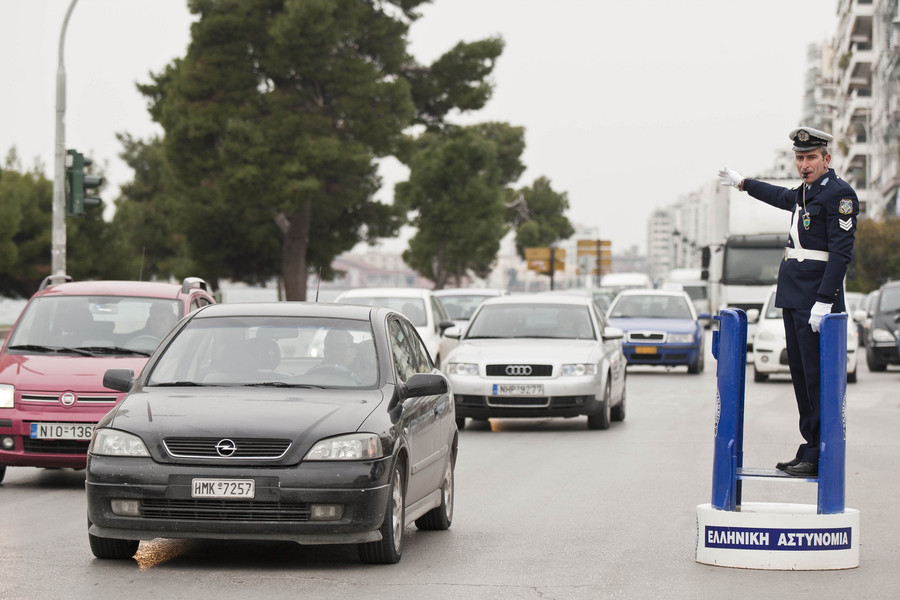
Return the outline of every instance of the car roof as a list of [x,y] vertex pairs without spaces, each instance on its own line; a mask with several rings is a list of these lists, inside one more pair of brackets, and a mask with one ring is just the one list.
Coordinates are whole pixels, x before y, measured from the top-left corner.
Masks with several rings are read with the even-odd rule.
[[670,296],[681,297],[688,296],[687,292],[680,290],[674,290],[642,288],[636,288],[623,290],[619,293],[619,296],[645,296],[649,295],[662,296]]
[[143,297],[152,297],[178,299],[182,291],[182,284],[163,282],[131,281],[78,281],[51,285],[36,293],[37,296],[70,295],[68,296],[99,295]]
[[385,288],[356,288],[344,291],[337,298],[372,297],[390,297],[413,298],[423,298],[432,295],[433,291],[426,288],[420,288],[408,287],[410,288],[396,287],[394,288],[389,287]]
[[500,296],[486,299],[481,305],[484,306],[499,304],[536,304],[559,305],[563,304],[580,305],[588,306],[594,302],[592,297],[579,295],[552,294],[544,294],[536,293],[534,294],[523,294]]
[[444,289],[434,290],[432,293],[437,296],[452,296],[459,295],[464,296],[468,295],[481,296],[496,296],[508,294],[507,290],[496,288],[442,288]]
[[196,318],[259,316],[267,317],[294,316],[355,319],[360,320],[369,320],[372,312],[378,310],[388,310],[369,306],[348,304],[317,302],[249,302],[245,303],[229,303],[210,305],[199,310],[196,314]]

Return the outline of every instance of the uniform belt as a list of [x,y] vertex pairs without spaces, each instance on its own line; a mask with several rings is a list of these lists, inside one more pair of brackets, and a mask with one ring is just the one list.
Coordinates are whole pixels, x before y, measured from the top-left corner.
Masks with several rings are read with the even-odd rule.
[[801,262],[804,260],[828,261],[829,253],[825,251],[785,247],[783,254],[784,260],[795,259]]

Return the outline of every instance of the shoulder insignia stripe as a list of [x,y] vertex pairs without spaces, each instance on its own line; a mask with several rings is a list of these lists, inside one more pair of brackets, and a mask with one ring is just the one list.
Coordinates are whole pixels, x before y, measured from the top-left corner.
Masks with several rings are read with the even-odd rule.
[[839,219],[839,224],[842,230],[849,231],[853,226],[853,222],[852,218],[849,218],[845,219]]

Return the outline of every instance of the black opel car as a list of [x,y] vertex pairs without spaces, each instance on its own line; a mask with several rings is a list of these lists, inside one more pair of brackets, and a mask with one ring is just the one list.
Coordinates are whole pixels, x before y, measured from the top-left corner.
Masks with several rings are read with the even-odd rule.
[[103,384],[129,393],[98,425],[89,448],[86,480],[90,547],[97,558],[127,559],[136,553],[141,539],[186,538],[289,540],[304,544],[356,544],[364,563],[395,563],[401,559],[405,527],[414,522],[420,530],[449,529],[453,515],[454,473],[458,437],[452,394],[411,323],[401,314],[385,308],[292,302],[260,304],[222,304],[199,309],[181,321],[161,343],[137,380],[129,370],[108,370]]

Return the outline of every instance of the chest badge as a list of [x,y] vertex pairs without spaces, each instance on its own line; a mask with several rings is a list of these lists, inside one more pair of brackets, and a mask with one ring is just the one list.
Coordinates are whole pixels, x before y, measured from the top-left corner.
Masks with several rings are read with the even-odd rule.
[[811,224],[811,218],[809,213],[808,212],[803,215],[802,223],[805,230],[809,230],[809,228]]

